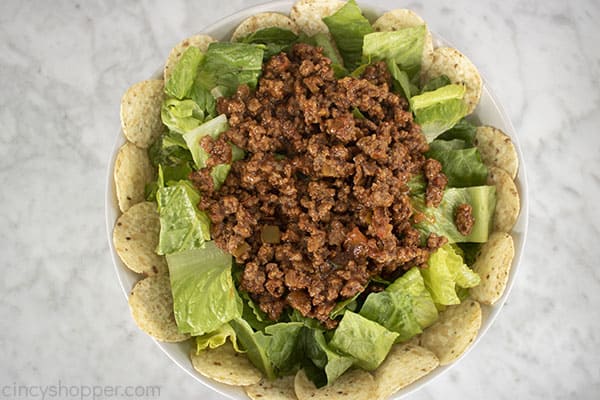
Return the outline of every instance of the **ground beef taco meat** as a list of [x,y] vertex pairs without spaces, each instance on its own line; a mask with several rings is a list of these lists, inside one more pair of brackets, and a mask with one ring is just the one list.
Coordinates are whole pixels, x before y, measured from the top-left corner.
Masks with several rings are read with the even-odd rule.
[[297,44],[288,52],[275,55],[265,63],[255,92],[242,85],[231,98],[220,98],[216,108],[229,119],[230,128],[216,141],[207,140],[201,144],[215,159],[215,165],[232,159],[224,144],[230,142],[246,151],[246,158],[234,163],[225,183],[215,192],[207,169],[192,173],[191,179],[203,193],[199,208],[207,211],[212,222],[211,233],[217,245],[232,254],[243,267],[241,286],[271,319],[278,319],[287,306],[297,310],[304,316],[315,318],[330,329],[337,325],[328,315],[337,303],[364,290],[373,276],[398,277],[407,268],[424,265],[430,253],[445,243],[445,238],[430,237],[424,244],[411,222],[413,216],[407,183],[414,175],[422,174],[427,182],[427,203],[435,206],[439,204],[447,181],[438,162],[424,157],[429,145],[414,122],[406,100],[391,92],[391,78],[385,64],[381,62],[368,66],[360,78],[347,77],[336,80],[329,58],[324,57],[320,49],[304,44]]

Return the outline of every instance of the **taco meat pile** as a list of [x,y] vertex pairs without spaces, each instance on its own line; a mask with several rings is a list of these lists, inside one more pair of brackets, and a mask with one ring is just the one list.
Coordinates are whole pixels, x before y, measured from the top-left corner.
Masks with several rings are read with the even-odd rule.
[[218,99],[218,112],[226,114],[231,128],[216,140],[206,137],[201,144],[210,155],[209,166],[232,162],[231,143],[246,151],[246,159],[234,163],[224,185],[216,192],[208,168],[192,173],[191,179],[203,194],[198,208],[208,211],[212,224],[211,233],[217,245],[234,256],[237,262],[244,265],[240,284],[271,319],[277,320],[288,305],[308,317],[317,318],[325,327],[332,328],[337,324],[329,316],[336,303],[354,296],[364,289],[377,290],[377,284],[370,285],[370,279],[375,276],[391,279],[401,275],[405,268],[424,264],[432,251],[445,243],[445,238],[432,235],[422,242],[418,231],[411,227],[413,212],[409,200],[408,180],[422,174],[427,184],[426,199],[430,206],[439,204],[447,180],[438,161],[424,157],[428,146],[404,99],[390,91],[391,78],[384,62],[368,66],[360,78],[346,77],[337,81],[329,59],[317,48],[304,44],[296,44],[288,54],[281,53],[266,61],[255,92],[241,85],[233,97]]

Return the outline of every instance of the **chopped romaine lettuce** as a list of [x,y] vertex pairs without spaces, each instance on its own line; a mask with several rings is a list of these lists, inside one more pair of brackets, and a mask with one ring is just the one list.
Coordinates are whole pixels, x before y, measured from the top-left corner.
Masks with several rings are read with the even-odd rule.
[[450,99],[422,109],[415,113],[415,122],[421,126],[421,130],[429,142],[433,140],[442,133],[450,129],[462,118],[466,115],[468,108],[467,104],[461,99]]
[[471,123],[463,118],[452,128],[441,134],[437,139],[446,140],[460,139],[464,141],[467,147],[472,147],[474,138],[476,133],[476,126]]
[[346,311],[343,317],[334,333],[329,345],[334,349],[342,353],[351,356],[355,359],[354,364],[359,367],[364,369],[370,371],[378,367],[385,358],[394,342],[398,336],[398,333],[392,332],[379,324],[351,311]]
[[212,241],[204,242],[204,247],[170,254],[166,256],[168,265],[173,297],[173,304],[175,319],[180,332],[196,335],[202,335],[213,332],[229,321],[242,315],[242,301],[235,288],[231,274],[232,256],[218,248]]
[[411,79],[420,71],[420,68],[426,31],[425,25],[406,28],[395,31],[369,33],[364,36],[363,51],[363,56],[368,60],[374,61],[379,60],[390,60],[397,64],[401,70],[405,71]]
[[323,22],[328,26],[329,30],[335,41],[344,61],[345,68],[352,70],[361,64],[363,41],[364,36],[373,32],[371,25],[367,19],[362,14],[362,12],[354,0],[349,0],[345,5],[336,12],[330,16],[323,18]]
[[432,79],[427,82],[423,87],[421,91],[421,93],[423,93],[433,91],[444,86],[451,84],[451,82],[447,75],[442,75],[440,76]]
[[412,108],[416,114],[420,110],[445,101],[455,99],[463,99],[465,92],[465,86],[463,85],[450,84],[431,91],[429,91],[419,95],[413,96],[410,100]]
[[204,120],[204,113],[200,107],[195,101],[187,99],[185,100],[179,100],[173,98],[164,100],[161,110],[161,117],[163,124],[167,126],[172,131],[182,134],[187,132],[199,126]]
[[183,137],[187,145],[191,152],[192,156],[197,168],[200,169],[205,168],[209,155],[200,144],[201,138],[207,135],[216,140],[222,132],[226,131],[229,127],[226,116],[222,114],[199,126],[195,129],[183,135]]
[[395,92],[401,92],[407,100],[411,99],[412,92],[410,80],[407,73],[401,70],[400,69],[395,62],[391,60],[387,60],[386,62],[393,79],[393,84]]
[[178,99],[182,99],[188,95],[194,83],[198,68],[203,58],[203,54],[197,47],[189,46],[181,56],[179,60],[175,65],[172,73],[165,85],[165,91],[168,95]]
[[430,257],[428,261],[428,268],[421,269],[421,273],[428,291],[430,292],[435,303],[445,305],[460,304],[460,299],[457,294],[457,287],[468,288],[479,285],[480,280],[479,276],[464,264],[462,257],[453,249],[451,245],[447,244],[434,252]]
[[263,372],[268,379],[275,379],[276,375],[268,355],[269,339],[264,333],[260,331],[254,332],[251,326],[243,318],[237,318],[229,322],[235,331],[238,339],[241,345],[246,352],[246,355],[253,365]]
[[[411,202],[416,211],[424,214],[425,218],[414,226],[426,237],[431,233],[448,237],[449,243],[470,242],[485,243],[491,231],[496,201],[495,186],[477,186],[464,188],[450,188],[445,191],[441,204],[437,207],[426,207],[423,195],[411,195]],[[465,203],[472,206],[472,212],[475,222],[469,235],[464,236],[457,229],[454,220],[454,216],[457,206]]]
[[204,350],[208,348],[213,349],[224,345],[228,338],[230,340],[233,346],[236,351],[241,352],[241,350],[238,345],[237,340],[236,334],[235,332],[229,323],[226,323],[214,331],[200,336],[196,336],[196,352],[199,353]]
[[389,330],[398,333],[397,341],[405,341],[422,332],[421,328],[413,312],[412,298],[406,291],[400,290],[396,290],[390,291],[386,290],[381,292],[369,294],[360,311],[360,315],[370,320],[378,323]]
[[307,374],[317,387],[323,386],[328,383],[332,383],[355,363],[353,358],[338,353],[329,346],[326,342],[323,332],[319,330],[312,329],[305,327],[302,334],[303,344],[302,350],[305,356],[311,360],[316,370],[313,370],[312,376]]
[[264,53],[263,58],[266,60],[273,56],[283,51],[286,51],[299,37],[290,30],[277,27],[269,27],[258,30],[239,40],[239,42],[251,44],[259,44],[264,45]]
[[299,347],[303,345],[300,339],[300,335],[304,325],[298,322],[284,322],[267,326],[264,331],[268,335],[268,342],[267,355],[274,368],[277,375],[285,375],[296,371],[305,353]]
[[216,98],[223,96],[227,97],[233,95],[239,85],[246,84],[251,88],[255,87],[259,76],[262,70],[263,53],[264,53],[262,46],[253,44],[241,43],[213,42],[209,46],[204,58],[198,69],[195,84],[211,93]]
[[183,164],[189,164],[192,160],[192,156],[187,147],[183,138],[180,134],[173,132],[167,132],[159,137],[148,149],[148,156],[153,166],[158,167],[159,165],[166,166],[175,166]]
[[459,120],[465,116],[468,108],[466,104],[462,99],[464,97],[465,89],[463,85],[450,84],[439,88],[435,90],[426,92],[411,98],[411,106],[415,114],[415,120],[421,127],[421,129],[429,142],[430,142],[445,131],[453,127]]
[[461,140],[455,139],[450,141],[436,140],[430,143],[430,149],[426,155],[437,160],[442,164],[443,173],[448,177],[448,187],[461,187],[485,185],[488,174],[488,169],[481,159],[480,153],[476,147],[469,148],[465,148],[465,142]]
[[210,218],[196,207],[201,197],[189,181],[180,181],[170,186],[163,187],[161,182],[156,195],[160,220],[160,232],[157,253],[163,255],[201,247],[206,241],[210,240]]
[[344,314],[346,310],[355,311],[357,306],[356,299],[361,295],[361,291],[352,297],[342,301],[336,304],[336,305],[330,313],[329,316],[333,319]]
[[229,172],[231,168],[231,164],[218,164],[212,168],[211,172],[211,176],[213,180],[213,186],[215,190],[219,190],[226,179]]
[[386,291],[394,292],[397,291],[404,291],[411,296],[413,313],[420,327],[423,329],[433,324],[438,318],[438,313],[431,295],[427,290],[423,279],[417,267],[413,267],[403,275],[386,288]]

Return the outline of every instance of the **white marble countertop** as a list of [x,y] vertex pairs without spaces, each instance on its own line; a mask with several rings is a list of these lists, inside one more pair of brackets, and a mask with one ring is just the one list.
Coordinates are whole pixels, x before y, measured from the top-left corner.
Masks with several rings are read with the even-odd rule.
[[[108,157],[119,128],[119,100],[126,87],[153,74],[176,42],[219,18],[258,1],[150,1],[42,2],[9,0],[0,2],[0,242],[2,275],[0,286],[0,384],[18,390],[18,386],[53,385],[73,386],[160,385],[160,398],[220,399],[177,367],[133,323],[110,261],[104,224],[104,183]],[[371,1],[386,8],[411,7],[421,14],[433,29],[459,47],[477,64],[515,123],[527,166],[530,191],[530,230],[522,267],[510,298],[498,320],[472,353],[451,371],[408,398],[413,399],[593,399],[600,397],[600,244],[600,218],[596,207],[600,197],[600,64],[600,3],[596,1],[469,1]],[[0,398],[27,398],[17,396],[1,387]]]

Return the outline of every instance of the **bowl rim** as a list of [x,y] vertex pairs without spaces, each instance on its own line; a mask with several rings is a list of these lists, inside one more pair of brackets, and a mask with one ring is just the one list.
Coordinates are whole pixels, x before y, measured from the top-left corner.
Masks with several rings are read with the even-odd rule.
[[[461,356],[448,365],[438,367],[433,371],[392,395],[390,399],[398,400],[426,386],[455,366],[473,350],[495,322],[504,306],[514,286],[525,249],[528,229],[529,217],[528,183],[523,155],[516,131],[504,108],[496,96],[490,84],[480,72],[482,79],[482,98],[489,102],[489,106],[497,112],[495,116],[502,125],[502,129],[512,140],[519,159],[519,167],[515,182],[519,190],[521,208],[515,227],[510,233],[515,241],[515,254],[506,288],[500,299],[492,306],[481,305],[483,314],[481,327],[474,341]],[[140,276],[127,269],[122,262],[115,250],[112,238],[113,231],[116,220],[121,213],[117,205],[113,175],[114,165],[118,150],[126,141],[120,126],[119,133],[115,140],[107,163],[105,187],[105,220],[107,237],[112,261],[120,286],[127,301],[130,291],[128,283],[134,280],[139,280]],[[267,11],[288,12],[295,1],[285,0],[277,0],[258,4],[238,10],[201,29],[198,33],[209,34],[220,40],[225,40],[237,25],[248,16]],[[201,375],[194,370],[186,353],[187,366],[174,352],[174,346],[179,346],[183,343],[162,343],[148,335],[169,359],[197,381],[222,395],[232,399],[247,399],[242,387],[231,386],[220,383]],[[364,13],[375,16],[387,11],[382,7],[358,1]],[[434,31],[431,31],[436,46],[454,46]],[[162,68],[160,68],[151,78],[162,79]],[[477,107],[473,115],[478,118]]]

